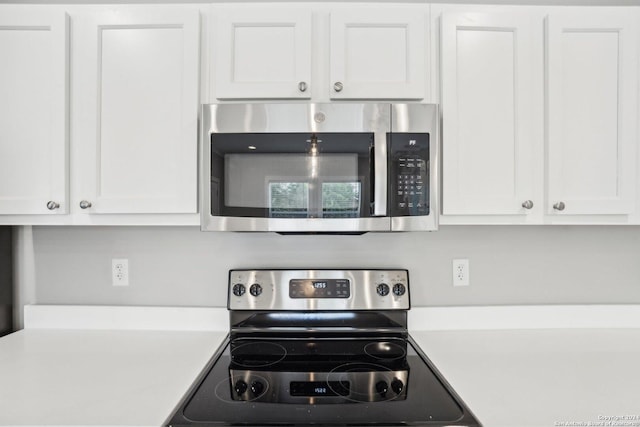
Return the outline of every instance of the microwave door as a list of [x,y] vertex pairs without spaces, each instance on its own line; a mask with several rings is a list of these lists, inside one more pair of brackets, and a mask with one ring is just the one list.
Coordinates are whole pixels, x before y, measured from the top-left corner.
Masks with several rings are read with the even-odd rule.
[[387,230],[390,225],[389,218],[376,218],[374,198],[375,185],[372,174],[374,135],[365,133],[288,133],[283,134],[225,135],[219,134],[212,137],[211,165],[218,168],[211,171],[211,214],[223,219],[227,226],[243,228],[249,224],[252,230],[287,232],[354,232],[374,230]]
[[203,230],[218,231],[250,231],[354,233],[370,231],[389,231],[392,223],[387,214],[386,136],[389,131],[390,104],[279,104],[237,104],[203,105],[202,117],[201,224]]

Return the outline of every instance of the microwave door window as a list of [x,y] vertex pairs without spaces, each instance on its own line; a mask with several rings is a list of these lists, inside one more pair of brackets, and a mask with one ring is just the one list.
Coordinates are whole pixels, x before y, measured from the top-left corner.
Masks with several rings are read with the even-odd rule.
[[314,134],[300,133],[270,134],[211,134],[211,179],[212,215],[242,217],[287,218],[354,218],[370,216],[371,174],[373,134],[361,133],[322,133]]
[[274,218],[356,218],[360,216],[361,188],[360,178],[357,177],[358,169],[358,156],[354,154],[341,154],[327,153],[314,156],[300,155],[289,155],[288,159],[290,176],[267,176],[266,180],[268,199],[269,217]]
[[322,216],[325,218],[356,218],[360,217],[361,196],[361,180],[356,181],[334,182],[322,182]]
[[[269,182],[269,217],[274,218],[356,218],[360,217],[361,192],[361,182],[348,181],[344,182],[326,182],[318,180],[303,182]],[[320,199],[310,204],[311,190],[317,187],[321,188],[321,192],[312,192],[320,195]]]
[[269,217],[274,218],[305,218],[309,217],[309,182],[269,182]]

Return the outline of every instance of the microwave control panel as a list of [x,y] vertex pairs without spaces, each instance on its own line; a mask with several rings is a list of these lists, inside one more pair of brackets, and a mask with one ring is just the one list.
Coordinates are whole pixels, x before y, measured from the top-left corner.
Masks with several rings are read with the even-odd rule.
[[389,212],[391,216],[424,216],[429,214],[429,133],[391,133],[390,138],[390,161],[391,159],[389,194]]

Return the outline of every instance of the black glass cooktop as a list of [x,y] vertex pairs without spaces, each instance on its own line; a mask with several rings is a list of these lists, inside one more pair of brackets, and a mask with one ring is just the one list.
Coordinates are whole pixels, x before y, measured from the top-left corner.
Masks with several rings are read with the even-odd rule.
[[394,337],[390,338],[281,338],[273,339],[242,337],[227,341],[208,366],[200,381],[193,388],[170,421],[170,425],[307,425],[311,424],[340,426],[353,425],[457,425],[480,426],[464,404],[431,367],[429,362],[410,339]]

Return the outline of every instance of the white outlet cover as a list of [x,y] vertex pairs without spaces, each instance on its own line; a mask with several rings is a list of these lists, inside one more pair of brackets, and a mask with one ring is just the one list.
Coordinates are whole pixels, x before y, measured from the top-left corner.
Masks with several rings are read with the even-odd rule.
[[112,286],[128,286],[129,284],[128,263],[128,259],[112,259]]
[[452,262],[452,282],[453,286],[469,286],[470,282],[469,259],[454,259]]

